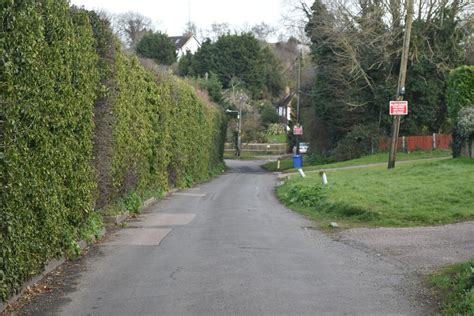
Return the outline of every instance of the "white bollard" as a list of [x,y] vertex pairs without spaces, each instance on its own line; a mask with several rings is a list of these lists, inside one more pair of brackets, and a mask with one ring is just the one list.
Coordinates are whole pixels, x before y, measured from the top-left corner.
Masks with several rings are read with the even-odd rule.
[[280,159],[278,159],[277,162],[277,170],[281,169],[280,168]]
[[327,177],[325,172],[323,171],[321,171],[320,174],[322,178],[322,181],[323,185],[327,185],[328,183]]
[[301,177],[305,178],[305,174],[301,168],[299,168],[298,171]]

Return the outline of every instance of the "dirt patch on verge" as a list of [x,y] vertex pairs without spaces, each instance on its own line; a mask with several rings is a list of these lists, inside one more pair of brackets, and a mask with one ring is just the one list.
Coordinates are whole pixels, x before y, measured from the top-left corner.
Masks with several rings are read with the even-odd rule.
[[358,248],[364,248],[369,251],[378,253],[401,263],[405,264],[423,274],[428,273],[442,266],[456,263],[468,260],[474,257],[474,221],[439,226],[404,228],[362,228],[352,229],[338,233],[335,237],[337,240]]

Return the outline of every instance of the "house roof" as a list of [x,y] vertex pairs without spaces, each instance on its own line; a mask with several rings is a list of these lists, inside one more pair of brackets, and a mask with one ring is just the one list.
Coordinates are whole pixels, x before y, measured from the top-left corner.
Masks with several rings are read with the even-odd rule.
[[277,107],[287,107],[291,101],[293,97],[296,93],[297,92],[292,92],[286,95],[278,101],[275,105]]
[[193,34],[192,33],[181,36],[170,36],[169,38],[171,41],[175,46],[177,50],[181,49],[193,36]]

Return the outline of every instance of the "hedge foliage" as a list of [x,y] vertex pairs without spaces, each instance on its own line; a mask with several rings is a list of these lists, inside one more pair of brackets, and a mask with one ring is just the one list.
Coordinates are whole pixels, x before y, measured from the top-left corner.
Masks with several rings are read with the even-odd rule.
[[207,179],[222,162],[225,125],[225,118],[221,110],[214,105],[199,98],[192,87],[171,75],[160,75],[145,68],[137,58],[124,53],[112,35],[107,22],[102,20],[94,13],[69,7],[67,0],[17,1],[2,1],[0,3],[0,61],[1,141],[0,164],[2,179],[0,223],[0,295],[3,301],[16,291],[21,284],[42,270],[46,262],[52,257],[60,255],[72,247],[93,214],[94,207],[99,208],[132,192],[142,193],[154,188],[167,189],[170,185],[183,186],[193,182]]
[[453,141],[452,146],[453,152],[453,156],[457,157],[461,155],[462,148],[466,141],[470,144],[472,141],[472,137],[467,136],[463,133],[463,129],[459,124],[459,112],[464,108],[470,107],[474,106],[474,93],[473,89],[474,85],[474,66],[462,66],[452,70],[449,74],[446,95],[448,111],[451,119],[454,124],[452,132],[453,136]]
[[474,66],[462,66],[452,70],[449,74],[448,79],[447,91],[446,95],[448,111],[451,118],[454,122],[457,120],[459,111],[465,107],[470,107],[474,106]]

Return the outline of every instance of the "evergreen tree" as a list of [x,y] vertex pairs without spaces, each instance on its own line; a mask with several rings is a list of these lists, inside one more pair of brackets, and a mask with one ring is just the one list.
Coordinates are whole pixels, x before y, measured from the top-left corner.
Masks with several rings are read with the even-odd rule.
[[245,33],[238,35],[222,35],[214,44],[209,40],[205,42],[193,57],[192,68],[196,75],[204,76],[207,73],[215,73],[218,77],[224,88],[229,88],[231,79],[238,78],[251,93],[255,97],[261,97],[268,93],[276,95],[281,91],[282,83],[278,72],[281,68],[279,63],[268,48],[263,48],[257,39],[250,33]]
[[136,48],[137,52],[140,56],[150,58],[155,60],[158,64],[169,65],[173,64],[176,60],[177,56],[176,51],[174,44],[170,41],[167,35],[159,32],[147,34],[141,39]]

